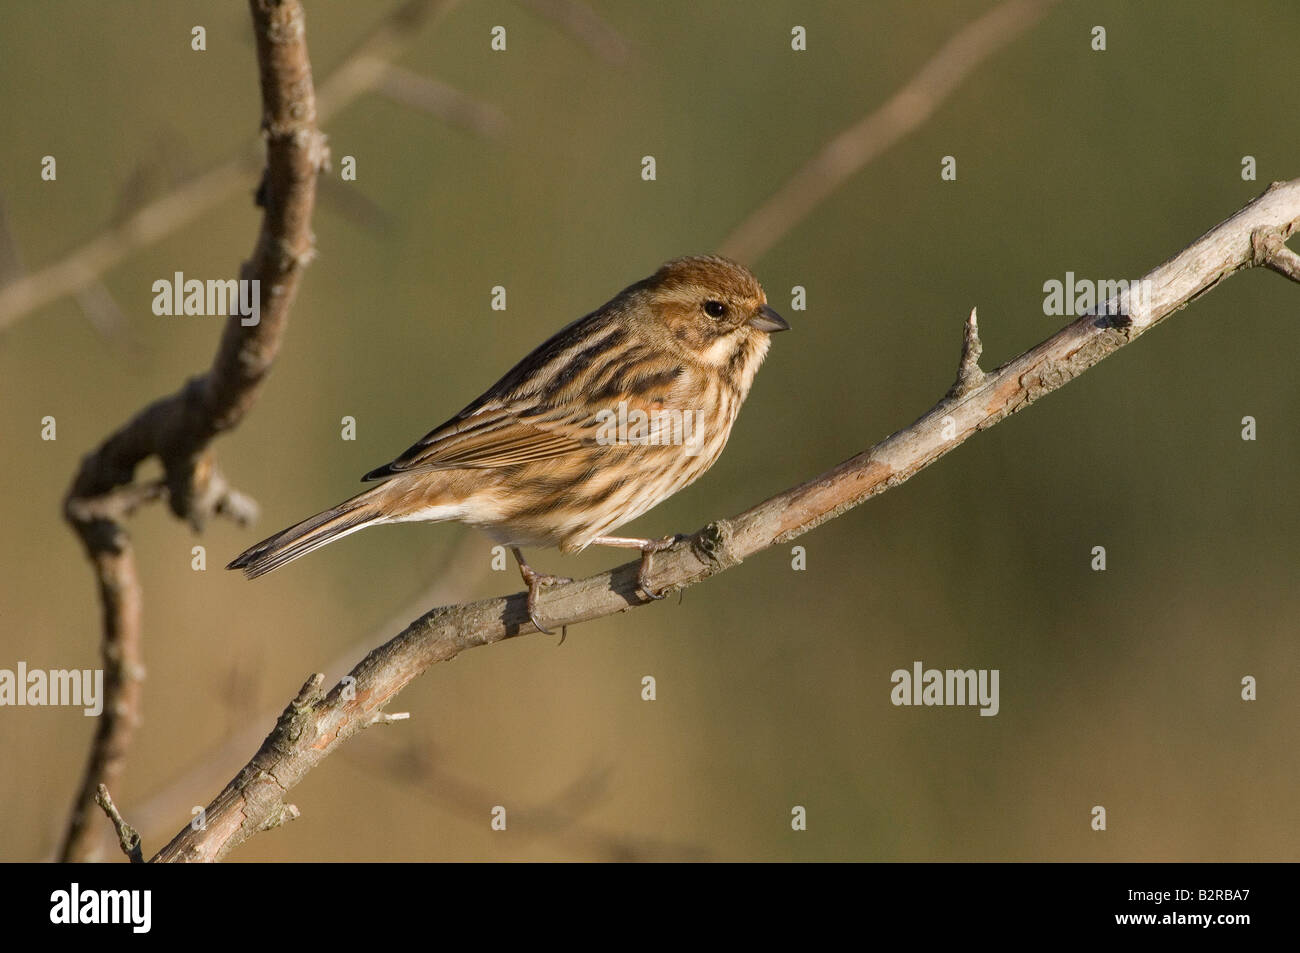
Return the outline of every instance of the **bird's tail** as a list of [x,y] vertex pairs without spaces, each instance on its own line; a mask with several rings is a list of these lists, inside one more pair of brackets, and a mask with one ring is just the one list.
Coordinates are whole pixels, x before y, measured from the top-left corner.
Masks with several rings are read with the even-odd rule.
[[241,569],[250,580],[261,576],[338,539],[371,525],[387,521],[387,515],[382,504],[386,496],[387,484],[380,484],[330,509],[317,514],[258,543],[244,552],[227,565],[227,569]]

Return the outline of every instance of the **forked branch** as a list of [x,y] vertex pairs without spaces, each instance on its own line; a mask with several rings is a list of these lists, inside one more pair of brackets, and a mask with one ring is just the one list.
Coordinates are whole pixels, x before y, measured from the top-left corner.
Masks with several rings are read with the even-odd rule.
[[[317,174],[326,160],[324,137],[317,131],[315,101],[301,8],[297,0],[251,0],[262,91],[262,129],[266,144],[266,168],[259,196],[265,212],[253,256],[241,268],[241,278],[260,285],[260,322],[246,326],[238,315],[229,317],[210,370],[187,381],[179,390],[148,405],[83,459],[64,502],[65,517],[80,538],[95,571],[102,607],[105,702],[60,854],[63,860],[91,860],[97,840],[90,827],[96,795],[101,786],[116,787],[139,713],[142,671],[140,589],[125,517],[144,502],[165,496],[175,515],[198,528],[216,514],[247,522],[255,509],[251,501],[228,485],[209,451],[211,440],[234,428],[251,408],[277,354],[303,267],[310,261],[315,246],[310,224],[315,201]],[[155,456],[165,471],[161,483],[138,486],[134,483],[137,466]]]

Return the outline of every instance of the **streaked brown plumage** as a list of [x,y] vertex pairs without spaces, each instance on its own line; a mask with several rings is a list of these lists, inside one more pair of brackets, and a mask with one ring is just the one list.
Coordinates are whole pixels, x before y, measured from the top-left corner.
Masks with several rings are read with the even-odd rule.
[[[764,291],[749,270],[724,258],[708,256],[674,259],[648,278],[629,286],[598,310],[566,326],[532,352],[475,401],[388,464],[364,476],[381,484],[256,544],[229,564],[254,579],[357,529],[388,522],[459,520],[480,528],[497,542],[514,547],[530,591],[529,609],[533,613],[538,586],[553,580],[525,566],[518,546],[557,546],[564,552],[580,551],[591,543],[640,547],[646,558],[662,543],[606,535],[699,478],[718,458],[769,345],[769,334],[789,327],[766,303]],[[634,423],[619,432],[616,422],[620,411]]]

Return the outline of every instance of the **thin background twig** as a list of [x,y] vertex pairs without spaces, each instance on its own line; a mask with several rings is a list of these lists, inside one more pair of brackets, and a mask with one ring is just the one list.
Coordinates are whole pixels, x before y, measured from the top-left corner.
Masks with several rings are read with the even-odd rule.
[[776,192],[750,214],[721,242],[718,253],[745,262],[755,262],[865,165],[921,126],[977,66],[1036,24],[1058,0],[1007,0],[959,31],[887,102],[833,138],[823,149],[799,168]]

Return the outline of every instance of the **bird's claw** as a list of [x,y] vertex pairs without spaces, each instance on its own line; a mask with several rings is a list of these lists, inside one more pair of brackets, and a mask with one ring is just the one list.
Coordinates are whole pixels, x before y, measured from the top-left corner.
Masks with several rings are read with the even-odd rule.
[[526,605],[529,618],[536,629],[545,634],[555,634],[541,623],[536,613],[538,596],[541,588],[554,585],[566,584],[572,582],[571,578],[542,573],[521,566],[521,573],[528,587],[527,601]]
[[667,589],[656,592],[649,587],[646,578],[651,569],[653,555],[668,549],[689,537],[679,533],[649,542],[641,548],[642,555],[638,572],[638,589],[646,599],[656,601],[661,600],[667,596]]

